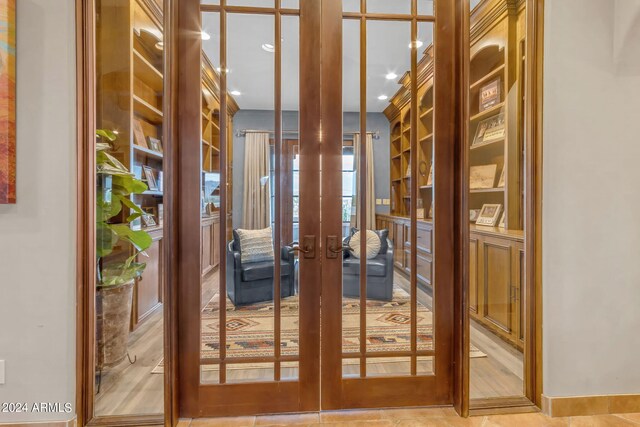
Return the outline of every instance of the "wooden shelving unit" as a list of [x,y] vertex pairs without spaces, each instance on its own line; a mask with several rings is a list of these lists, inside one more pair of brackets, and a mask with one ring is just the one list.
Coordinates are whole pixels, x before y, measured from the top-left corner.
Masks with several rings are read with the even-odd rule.
[[[522,283],[520,272],[524,271],[523,217],[525,196],[523,172],[525,168],[524,143],[524,79],[526,57],[524,0],[482,0],[472,12],[470,22],[470,64],[468,142],[470,166],[496,165],[493,187],[470,190],[468,194],[469,209],[481,209],[484,204],[501,204],[505,212],[504,227],[484,227],[470,224],[470,278],[469,289],[472,317],[518,348],[523,348],[521,313],[525,313],[520,296]],[[430,216],[434,190],[438,184],[428,180],[433,158],[434,144],[438,144],[438,135],[433,134],[434,113],[433,92],[433,48],[428,46],[418,64],[418,114],[417,129],[411,129],[411,76],[407,72],[399,81],[401,87],[391,99],[385,113],[390,123],[390,167],[391,215],[378,215],[378,228],[388,228],[397,253],[395,261],[396,271],[410,274],[411,250],[417,251],[419,283],[432,288],[433,222]],[[482,122],[503,114],[505,126],[504,137],[489,139],[473,144],[478,128]],[[499,78],[500,98],[485,109],[480,109],[480,93],[485,86]],[[417,176],[418,200],[410,200],[411,177],[407,177],[407,169],[414,154],[422,167]],[[410,212],[418,207],[425,217],[418,220],[418,246],[412,249],[410,240]],[[413,150],[410,143],[413,132],[417,133],[418,144]],[[504,169],[504,185],[499,181]]]
[[[410,214],[411,204],[410,191],[412,178],[409,172],[411,158],[414,153],[411,144],[411,136],[414,131],[411,126],[411,112],[409,100],[406,96],[406,87],[393,98],[392,102],[406,102],[395,109],[391,108],[384,112],[390,117],[391,129],[390,156],[391,162],[390,171],[392,195],[391,215],[406,216]],[[417,152],[419,169],[418,174],[418,183],[419,201],[417,207],[422,206],[426,217],[429,212],[433,197],[432,191],[433,185],[427,181],[433,157],[434,129],[433,122],[434,118],[433,97],[433,79],[430,77],[420,82],[419,91],[418,120],[417,133],[418,141]],[[409,82],[407,73],[400,82]],[[427,55],[431,55],[430,48]],[[426,64],[423,59],[423,68]]]

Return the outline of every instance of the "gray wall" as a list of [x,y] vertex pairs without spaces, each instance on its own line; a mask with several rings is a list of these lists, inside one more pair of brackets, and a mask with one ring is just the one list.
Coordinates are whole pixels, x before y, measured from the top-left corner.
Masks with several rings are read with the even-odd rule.
[[[636,59],[640,53],[640,0],[547,0],[545,7],[544,179],[543,228],[543,351],[544,393],[549,396],[591,395],[640,393],[640,309],[640,264],[638,260],[640,244],[640,186],[640,119],[640,65]],[[614,35],[620,30],[615,17],[624,18],[630,31],[617,37],[624,44],[614,56]]]
[[[244,144],[245,138],[237,136],[237,130],[274,130],[274,111],[258,110],[241,110],[234,116],[233,125],[234,130],[233,179],[233,227],[241,227],[242,221],[243,191],[244,157]],[[389,141],[390,135],[389,122],[382,113],[368,113],[367,118],[367,130],[380,132],[380,139],[373,139],[374,149],[375,181],[375,188],[376,198],[389,198],[390,186],[389,181],[390,177],[389,166]],[[343,127],[345,132],[354,132],[359,131],[359,113],[345,113]],[[298,129],[298,113],[294,111],[284,111],[283,116],[283,130]],[[377,206],[377,213],[389,213],[389,206]]]
[[[75,34],[75,0],[17,0],[17,107],[18,205],[0,207],[0,359],[6,360],[6,383],[0,386],[0,402],[44,402],[73,403],[75,394],[75,199]],[[0,422],[36,420],[70,420],[75,414],[44,413],[12,414],[0,413]]]

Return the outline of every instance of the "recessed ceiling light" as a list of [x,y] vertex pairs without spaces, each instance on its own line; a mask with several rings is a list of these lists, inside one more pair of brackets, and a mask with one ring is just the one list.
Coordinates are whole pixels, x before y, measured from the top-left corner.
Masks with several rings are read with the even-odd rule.
[[380,95],[379,97],[378,95],[378,100],[379,100],[383,101],[388,99],[388,96],[386,95]]
[[271,44],[267,43],[265,43],[261,46],[263,50],[270,53],[274,53],[275,51],[275,46]]
[[410,43],[408,47],[411,48],[412,48],[414,44],[416,48],[419,48],[423,46],[423,42],[419,40],[418,40],[413,43]]
[[384,77],[388,80],[393,80],[397,78],[398,76],[397,74],[393,72],[390,72]]
[[161,41],[157,43],[156,42],[155,48],[158,50],[162,51],[164,47],[164,43],[165,42]]
[[237,90],[232,91],[231,92],[230,91],[231,95],[236,96],[240,96],[241,94],[241,92]]
[[201,39],[205,41],[211,39],[211,36],[205,31],[201,31]]

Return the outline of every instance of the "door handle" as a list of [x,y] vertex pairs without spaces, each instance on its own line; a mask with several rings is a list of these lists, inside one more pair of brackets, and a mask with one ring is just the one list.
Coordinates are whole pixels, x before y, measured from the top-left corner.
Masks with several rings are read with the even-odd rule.
[[288,245],[292,248],[288,251],[292,253],[294,252],[301,253],[305,259],[314,259],[316,255],[316,249],[315,251],[316,241],[316,237],[311,235],[307,235],[303,237],[302,246],[298,245],[293,242]]
[[342,245],[338,237],[336,236],[327,236],[327,252],[326,254],[327,258],[332,259],[338,258],[338,255],[345,251],[353,251],[352,247],[348,245]]

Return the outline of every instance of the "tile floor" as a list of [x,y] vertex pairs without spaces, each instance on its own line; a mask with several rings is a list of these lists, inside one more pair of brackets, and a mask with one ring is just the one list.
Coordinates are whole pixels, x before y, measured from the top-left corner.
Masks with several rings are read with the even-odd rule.
[[430,408],[426,409],[405,409],[329,412],[306,414],[227,418],[213,419],[181,420],[178,427],[242,427],[265,426],[312,426],[325,425],[335,427],[345,426],[382,427],[524,427],[563,427],[567,426],[576,427],[611,427],[640,426],[640,413],[558,418],[550,418],[540,413],[470,417],[466,419],[458,417],[454,410],[450,408]]

